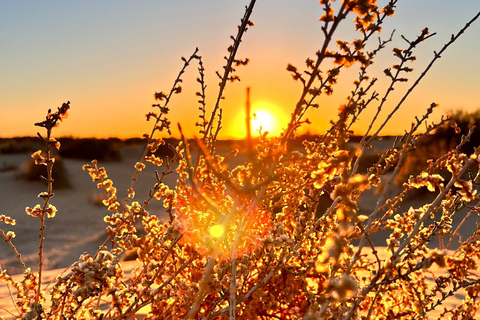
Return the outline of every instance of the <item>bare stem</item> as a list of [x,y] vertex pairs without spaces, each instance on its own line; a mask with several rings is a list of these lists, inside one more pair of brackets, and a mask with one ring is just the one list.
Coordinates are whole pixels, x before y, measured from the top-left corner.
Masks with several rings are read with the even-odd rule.
[[407,91],[398,103],[394,109],[387,117],[387,118],[373,135],[368,139],[367,144],[374,140],[379,134],[387,124],[394,114],[396,113],[403,103],[414,89],[416,87],[429,71],[437,60],[441,58],[441,54],[443,54],[448,48],[451,45],[469,28],[471,24],[477,20],[480,16],[480,10],[456,35],[452,35],[450,40],[444,45],[438,53],[434,51],[434,56],[433,58],[421,74]]
[[202,279],[199,285],[199,290],[197,293],[194,303],[191,307],[186,316],[186,319],[195,319],[201,304],[205,298],[205,294],[208,290],[210,286],[209,284],[211,274],[212,274],[214,266],[217,260],[213,258],[209,258],[207,262],[204,274]]
[[45,226],[45,216],[48,206],[50,198],[53,196],[53,179],[52,175],[53,169],[53,165],[54,161],[51,156],[51,149],[52,149],[50,141],[52,128],[47,126],[47,137],[45,142],[46,150],[47,179],[47,183],[48,189],[47,194],[44,198],[44,204],[40,216],[40,238],[39,249],[38,256],[39,254],[38,275],[38,284],[36,296],[35,301],[36,304],[39,304],[41,294],[43,263],[43,249]]

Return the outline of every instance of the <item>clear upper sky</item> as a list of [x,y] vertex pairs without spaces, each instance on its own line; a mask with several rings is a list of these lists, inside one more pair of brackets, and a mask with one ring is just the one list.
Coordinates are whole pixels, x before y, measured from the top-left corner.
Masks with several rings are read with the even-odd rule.
[[[78,137],[140,136],[150,130],[144,115],[151,110],[154,91],[168,91],[182,65],[181,56],[189,56],[197,46],[204,60],[208,85],[207,102],[210,110],[215,99],[218,80],[214,72],[222,69],[227,47],[231,44],[230,35],[234,35],[248,1],[230,0],[160,0],[44,1],[24,0],[0,2],[0,137],[35,135],[37,129],[32,125],[43,119],[48,108],[55,108],[69,99],[72,107],[69,118],[58,130],[56,135],[70,135]],[[253,107],[273,110],[279,121],[285,123],[300,93],[300,87],[285,69],[289,62],[303,69],[305,59],[313,56],[322,43],[321,25],[317,18],[323,13],[317,0],[258,0],[252,18],[256,25],[246,33],[238,58],[250,57],[252,64],[237,69],[242,81],[228,86],[226,93],[223,137],[240,137],[244,135],[244,120],[245,88],[251,85]],[[440,103],[440,108],[436,110],[437,118],[447,110],[459,108],[474,110],[480,108],[480,21],[477,21],[439,61],[388,127],[384,134],[403,133],[414,118],[433,102]],[[382,70],[396,63],[391,54],[392,46],[404,46],[400,34],[412,40],[425,26],[437,34],[416,51],[418,60],[413,66],[417,75],[446,41],[480,10],[480,0],[399,0],[395,16],[384,25],[382,36],[386,37],[396,28],[395,41],[379,58],[372,69],[382,81]],[[173,124],[180,122],[188,135],[196,134],[195,122],[198,115],[195,93],[198,89],[196,66],[192,66],[184,76],[184,92],[172,101],[170,118]],[[312,132],[323,132],[350,90],[353,78],[347,73],[337,86],[337,93],[329,99],[321,99],[321,108],[308,114],[313,123],[307,129]],[[352,41],[356,35],[351,23],[351,16],[336,36]],[[356,129],[361,134],[369,114],[365,114]],[[356,75],[357,69],[351,69],[351,75]],[[395,92],[400,95],[401,86]]]

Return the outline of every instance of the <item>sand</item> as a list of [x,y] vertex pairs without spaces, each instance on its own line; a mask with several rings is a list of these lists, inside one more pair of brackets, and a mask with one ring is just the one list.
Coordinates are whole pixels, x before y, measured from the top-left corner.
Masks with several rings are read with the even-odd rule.
[[[5,317],[5,319],[10,320],[16,319],[16,317],[11,315],[10,313],[15,314],[15,310],[10,293],[6,285],[2,282],[0,282],[0,317]],[[452,308],[459,304],[464,299],[464,294],[460,291],[445,300],[442,304],[428,314],[427,320],[433,320],[438,319],[444,308]],[[44,272],[42,279],[45,288],[50,287],[57,276],[67,271],[64,269],[54,269]],[[126,277],[128,277],[139,264],[135,261],[122,261],[121,263]],[[430,268],[431,273],[427,278],[432,285],[435,278],[448,272],[444,269],[438,268],[435,264]],[[148,305],[139,311],[136,315],[136,319],[140,320],[145,317],[149,310]],[[385,248],[377,248],[379,257],[382,261],[387,258],[387,254],[385,252]],[[363,252],[369,255],[374,261],[374,259],[369,248],[365,248]],[[13,278],[20,281],[22,275],[18,275]],[[480,276],[480,271],[476,270],[475,274]],[[49,305],[49,298],[47,295],[47,305]]]
[[[103,190],[97,189],[96,184],[81,167],[89,161],[64,159],[64,161],[72,188],[56,190],[51,202],[58,210],[56,217],[52,219],[47,219],[46,224],[44,248],[46,269],[63,268],[72,264],[84,252],[95,253],[98,247],[106,238],[106,224],[103,220],[104,216],[109,213],[105,207],[94,200],[97,197],[102,196]],[[22,255],[26,264],[35,270],[38,259],[39,233],[40,227],[39,219],[28,216],[25,212],[25,206],[33,207],[37,204],[41,204],[43,200],[37,197],[39,193],[46,190],[46,184],[41,181],[35,182],[28,182],[18,178],[24,163],[32,160],[28,154],[16,154],[12,155],[0,155],[0,165],[4,167],[17,166],[15,170],[0,171],[0,192],[2,200],[0,204],[0,213],[16,219],[16,226],[2,224],[0,227],[5,231],[14,231],[17,237],[12,241]],[[142,149],[138,147],[126,147],[122,148],[123,162],[115,162],[99,163],[99,166],[104,166],[117,189],[117,194],[122,203],[134,172],[133,164],[141,157]],[[136,201],[143,202],[156,181],[152,168],[148,167],[141,174],[136,185]],[[0,265],[11,273],[16,273],[20,266],[11,250],[5,242],[0,241]],[[165,211],[162,204],[154,199],[149,207],[150,212],[159,216],[165,216]],[[171,184],[175,183],[176,177],[167,177],[166,183]]]
[[[58,210],[56,218],[47,220],[44,246],[45,270],[50,270],[44,274],[46,284],[63,270],[75,262],[82,253],[87,252],[94,255],[99,245],[106,239],[104,216],[109,213],[105,208],[93,199],[103,193],[81,167],[90,161],[66,159],[65,163],[69,180],[73,186],[71,189],[56,190],[51,202]],[[13,241],[26,264],[34,270],[38,268],[39,220],[25,214],[25,207],[40,204],[42,200],[36,196],[47,188],[44,182],[28,182],[17,178],[22,170],[22,164],[28,161],[32,161],[29,154],[0,154],[0,212],[17,220],[16,226],[0,225],[4,231],[15,231],[16,237]],[[121,162],[98,163],[105,167],[118,190],[119,199],[124,199],[134,171],[133,165],[142,155],[142,146],[128,146],[121,149],[123,158]],[[148,193],[156,181],[153,171],[153,166],[149,165],[141,175],[136,187],[136,200],[141,203],[148,197]],[[11,250],[5,242],[0,241],[0,265],[11,274],[22,272],[20,266]],[[377,196],[370,189],[360,202],[361,213],[369,213],[375,207]],[[10,296],[4,283],[0,283],[0,305],[12,311]],[[418,207],[433,196],[425,195],[420,198],[410,199],[401,206],[406,210],[410,206]],[[154,200],[148,211],[161,217],[167,216],[161,202]],[[476,228],[475,223],[468,223],[461,229],[465,240]],[[123,262],[125,270],[130,271],[136,266],[136,262]],[[385,245],[384,235],[374,239],[377,246]],[[165,182],[171,186],[175,185],[176,177],[172,174]],[[447,305],[456,302],[462,296],[452,296]],[[0,309],[0,316],[6,316],[5,310]],[[437,274],[445,270],[436,270]],[[475,221],[479,221],[478,217],[474,217]]]

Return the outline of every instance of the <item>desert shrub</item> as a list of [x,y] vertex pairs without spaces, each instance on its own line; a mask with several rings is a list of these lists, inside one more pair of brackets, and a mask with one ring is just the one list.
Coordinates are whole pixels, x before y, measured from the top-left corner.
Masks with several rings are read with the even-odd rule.
[[431,143],[438,140],[445,141],[445,147],[442,151],[446,151],[461,144],[462,136],[466,134],[472,129],[472,132],[469,139],[463,143],[459,151],[471,155],[475,151],[474,149],[480,145],[480,110],[469,112],[459,109],[457,110],[450,111],[446,114],[453,120],[450,124],[446,124],[437,128],[430,137],[426,140]]
[[179,144],[180,141],[176,139],[164,139],[165,143],[159,146],[158,147],[154,154],[162,159],[166,159],[168,157],[173,158],[175,155],[175,149]]
[[[480,145],[480,110],[472,112],[467,112],[463,110],[455,110],[447,113],[449,122],[437,127],[431,134],[425,136],[417,142],[413,150],[409,153],[401,170],[396,179],[397,186],[406,182],[410,176],[414,176],[420,174],[427,166],[429,160],[438,158],[452,149],[456,148],[460,152],[470,155],[475,152],[475,148]],[[448,170],[444,168],[440,173],[444,179],[450,179],[452,173]],[[464,139],[468,133],[469,139]]]
[[[440,307],[442,318],[469,319],[477,315],[480,278],[472,272],[477,269],[480,252],[480,229],[461,241],[458,250],[448,251],[451,240],[459,238],[452,225],[460,208],[468,208],[472,214],[478,213],[476,185],[480,176],[463,178],[468,170],[476,170],[480,162],[477,150],[470,157],[456,147],[433,161],[419,174],[408,179],[402,190],[392,195],[394,180],[416,143],[448,120],[427,125],[424,134],[419,132],[437,105],[426,106],[425,116],[415,119],[410,129],[379,157],[378,163],[362,174],[358,173],[360,158],[441,54],[464,32],[468,25],[453,36],[445,46],[439,49],[426,69],[411,86],[376,132],[369,129],[353,149],[342,148],[352,136],[351,126],[366,108],[376,107],[380,113],[397,83],[408,81],[414,50],[431,36],[426,28],[417,37],[406,41],[405,48],[393,48],[395,64],[384,72],[390,85],[382,95],[373,89],[376,80],[368,77],[367,72],[378,51],[387,47],[391,40],[385,38],[367,49],[371,39],[375,39],[385,21],[394,14],[396,1],[389,1],[382,9],[373,1],[343,1],[334,12],[331,1],[319,1],[325,13],[320,19],[325,41],[313,58],[307,58],[305,71],[289,64],[287,70],[303,87],[284,132],[278,136],[262,135],[257,141],[247,141],[247,150],[240,164],[229,166],[229,159],[237,157],[237,151],[219,153],[218,142],[222,113],[221,103],[227,83],[239,80],[234,68],[247,64],[249,59],[238,59],[236,54],[246,30],[254,25],[249,19],[256,1],[251,1],[247,7],[221,73],[218,97],[207,113],[203,63],[198,49],[188,58],[182,57],[183,65],[169,92],[156,92],[154,110],[146,115],[153,122],[152,131],[146,135],[146,150],[134,167],[132,182],[122,205],[105,169],[95,160],[83,167],[107,198],[102,201],[109,213],[106,218],[108,237],[96,253],[84,253],[68,272],[58,277],[46,293],[42,288],[42,247],[46,218],[55,216],[57,209],[50,203],[53,187],[51,150],[60,147],[51,132],[65,116],[70,106],[68,102],[37,125],[47,132],[40,135],[46,150],[33,153],[35,164],[47,167],[47,191],[39,194],[42,203],[25,211],[41,221],[38,273],[27,268],[13,244],[14,233],[1,231],[25,271],[24,280],[15,281],[3,270],[0,278],[10,285],[15,306],[14,315],[26,319],[119,319],[136,318],[141,309],[147,319],[416,319],[424,319]],[[190,65],[198,65],[199,137],[191,140],[184,136],[168,161],[154,155],[165,142],[163,136],[170,131],[169,104],[182,90],[182,75]],[[312,140],[304,140],[302,150],[287,150],[288,143],[304,123],[307,110],[319,108],[317,97],[332,93],[343,69],[359,65],[360,73],[346,102],[338,110],[338,116],[324,135]],[[148,195],[136,195],[135,184],[146,168],[146,161],[155,164],[157,180]],[[333,36],[339,24],[349,20],[353,15],[359,38],[350,42],[337,40],[338,49],[332,49]],[[400,203],[411,191],[425,186],[435,197],[418,207],[402,208]],[[385,181],[374,208],[366,214],[360,214],[358,203],[368,189],[376,187],[382,177]],[[120,254],[136,248],[138,266],[131,275],[126,276],[119,261]],[[161,200],[169,216],[165,222],[149,212],[150,202]],[[389,233],[381,253],[372,239],[379,231]],[[441,306],[448,297],[458,293],[465,295],[455,306]],[[437,236],[450,241],[432,249],[427,245]],[[175,186],[165,185],[164,177],[175,172],[178,176]],[[448,181],[437,173],[445,169],[453,174]],[[428,280],[434,267],[440,270],[433,281]],[[15,220],[2,215],[0,220],[11,225]],[[143,225],[143,233],[137,233],[137,222]],[[435,223],[425,225],[430,217]]]
[[86,160],[97,159],[100,161],[121,161],[122,157],[119,148],[121,141],[113,138],[107,139],[98,139],[94,138],[88,139],[64,138],[60,138],[59,141],[62,146],[59,152],[60,156],[66,158],[70,158]]
[[9,154],[28,153],[32,152],[41,148],[41,144],[37,140],[36,138],[30,137],[19,137],[15,138],[8,138],[0,139],[0,154]]
[[[44,166],[40,166],[31,161],[27,161],[21,165],[21,170],[18,174],[16,178],[24,180],[28,182],[45,182],[47,175],[47,168]],[[60,189],[64,189],[73,188],[72,184],[69,178],[69,174],[63,159],[59,157],[55,157],[55,171],[53,171],[52,175],[56,188]]]

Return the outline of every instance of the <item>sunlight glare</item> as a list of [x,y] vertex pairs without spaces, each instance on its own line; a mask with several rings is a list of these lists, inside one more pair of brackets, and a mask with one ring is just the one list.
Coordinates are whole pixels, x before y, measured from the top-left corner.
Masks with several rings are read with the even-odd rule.
[[276,136],[280,134],[286,126],[288,122],[288,117],[283,110],[276,105],[270,102],[266,101],[255,101],[252,106],[251,115],[251,132],[252,136],[258,136],[260,128],[262,133],[268,132],[268,136]]
[[[260,127],[262,128],[261,132],[263,134],[268,131],[268,136],[271,137],[280,135],[288,124],[289,116],[285,111],[276,104],[266,101],[253,101],[250,113],[251,133],[252,137],[258,137]],[[245,139],[247,135],[246,124],[246,115],[245,108],[243,107],[238,109],[233,119],[235,118],[234,125],[229,128],[230,132],[228,133],[238,138]]]
[[260,129],[264,132],[267,131],[271,133],[274,128],[275,125],[274,120],[270,112],[269,112],[263,110],[256,112],[253,113],[252,118],[252,133],[253,135],[257,135]]

